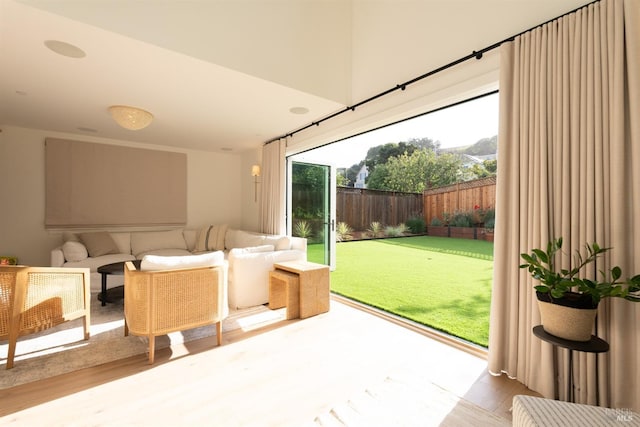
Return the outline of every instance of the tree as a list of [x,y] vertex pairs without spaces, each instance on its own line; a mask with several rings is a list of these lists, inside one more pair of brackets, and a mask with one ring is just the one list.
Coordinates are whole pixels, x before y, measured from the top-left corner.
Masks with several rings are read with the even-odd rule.
[[495,159],[491,160],[484,160],[483,164],[485,168],[491,175],[495,175],[497,172],[497,161],[498,160]]
[[341,170],[337,171],[336,176],[336,185],[338,186],[345,187],[349,186],[349,180],[346,178],[345,171],[342,167]]
[[438,155],[428,171],[425,182],[427,188],[433,188],[452,184],[457,182],[462,168],[462,160],[457,154],[451,153],[445,153]]
[[438,152],[440,148],[440,142],[432,140],[433,139],[426,137],[421,138],[412,138],[407,141],[407,144],[415,146],[423,149],[432,150]]
[[404,142],[398,143],[388,143],[370,148],[365,158],[365,163],[370,175],[374,173],[375,169],[378,165],[387,163],[391,157],[396,157],[405,153],[410,154],[418,148],[414,145],[411,145]]
[[424,149],[418,149],[409,154],[405,153],[399,156],[390,158],[386,164],[378,166],[372,175],[371,173],[367,184],[368,188],[385,190],[420,193],[428,188],[455,183],[461,169],[462,163],[458,156],[450,153],[438,155],[432,150]]
[[388,174],[387,164],[379,164],[372,173],[371,171],[366,179],[367,188],[371,189],[386,190],[390,190],[386,186],[385,182],[387,178]]
[[309,188],[321,188],[324,183],[325,176],[324,175],[324,169],[315,165],[311,164],[295,163],[292,168],[292,184],[297,185],[306,186]]
[[385,180],[385,185],[389,190],[407,192],[421,193],[426,188],[426,177],[429,165],[434,163],[435,153],[431,150],[420,149],[415,151],[410,155],[405,153],[397,157],[390,158],[387,164],[388,174]]
[[353,187],[355,183],[357,180],[357,176],[365,162],[364,160],[363,160],[358,163],[354,164],[346,170],[345,174],[347,181],[347,186]]

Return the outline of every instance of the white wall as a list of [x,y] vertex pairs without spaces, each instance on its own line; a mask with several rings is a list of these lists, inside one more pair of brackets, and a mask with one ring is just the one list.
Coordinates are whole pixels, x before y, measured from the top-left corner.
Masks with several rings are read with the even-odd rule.
[[[260,223],[259,208],[263,191],[262,176],[257,178],[258,182],[257,187],[254,182],[254,178],[251,174],[252,165],[257,164],[262,168],[262,148],[243,153],[240,169],[242,180],[242,187],[244,192],[241,198],[242,202],[241,210],[242,214],[242,229],[252,231],[260,232]],[[257,192],[257,201],[255,196]]]
[[[61,230],[46,230],[44,226],[45,195],[44,142],[46,136],[162,150],[168,150],[164,147],[110,140],[88,136],[84,137],[47,131],[5,126],[0,127],[0,255],[18,256],[20,264],[49,266],[49,251],[61,243]],[[188,150],[174,150],[187,153],[188,176],[187,181],[187,227],[194,228],[209,224],[224,223],[237,228],[257,228],[257,205],[253,200],[253,182],[250,173],[251,164],[258,162],[258,153],[238,154],[216,153]]]
[[345,113],[295,134],[287,143],[287,155],[294,154],[399,121],[484,94],[498,89],[499,69],[499,52],[495,50],[485,54],[482,60],[471,60],[408,86],[404,91],[398,90]]

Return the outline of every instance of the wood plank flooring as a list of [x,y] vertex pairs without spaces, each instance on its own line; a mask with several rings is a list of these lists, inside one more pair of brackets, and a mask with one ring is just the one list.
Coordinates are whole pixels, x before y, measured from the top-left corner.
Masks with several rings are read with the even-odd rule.
[[344,303],[340,298],[332,297],[330,312],[307,319],[283,321],[255,330],[237,330],[223,335],[223,346],[217,347],[213,339],[204,339],[157,351],[155,365],[149,366],[145,354],[0,391],[0,424],[23,426],[57,425],[134,425],[296,426],[308,425],[324,413],[390,378],[420,384],[434,385],[507,420],[511,419],[510,409],[512,397],[517,394],[536,394],[514,380],[488,375],[481,350],[472,354]]

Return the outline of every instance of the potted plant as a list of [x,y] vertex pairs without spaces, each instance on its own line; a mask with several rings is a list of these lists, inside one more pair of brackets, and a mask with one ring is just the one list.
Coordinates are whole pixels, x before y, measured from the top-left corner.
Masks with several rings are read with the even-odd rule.
[[566,339],[577,341],[589,341],[599,302],[604,298],[615,297],[622,298],[634,302],[640,302],[640,275],[623,280],[621,268],[616,266],[607,271],[600,270],[600,277],[593,280],[578,276],[585,267],[612,248],[604,248],[595,243],[585,245],[587,253],[585,257],[577,249],[572,261],[572,267],[568,269],[556,269],[556,256],[562,249],[563,238],[557,238],[548,243],[546,250],[532,249],[530,254],[522,253],[521,258],[525,261],[519,268],[526,268],[534,279],[541,283],[535,286],[543,327],[550,334]]

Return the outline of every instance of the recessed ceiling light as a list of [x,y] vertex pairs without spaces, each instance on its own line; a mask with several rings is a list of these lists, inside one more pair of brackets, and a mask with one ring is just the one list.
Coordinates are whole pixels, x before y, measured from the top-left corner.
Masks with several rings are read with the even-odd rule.
[[305,107],[293,107],[288,110],[293,114],[307,114],[309,111],[309,109]]
[[46,40],[44,43],[46,47],[54,52],[63,56],[74,58],[82,58],[86,56],[86,54],[83,50],[78,47],[68,43],[56,40]]

